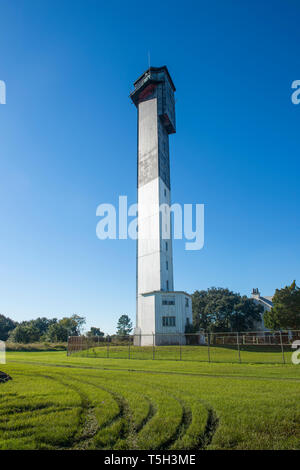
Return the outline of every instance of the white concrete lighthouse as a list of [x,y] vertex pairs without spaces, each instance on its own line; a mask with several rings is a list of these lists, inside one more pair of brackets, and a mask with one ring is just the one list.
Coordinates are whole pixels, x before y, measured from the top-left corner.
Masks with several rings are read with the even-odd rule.
[[190,294],[180,291],[174,291],[171,222],[170,208],[171,204],[170,181],[169,134],[176,133],[175,120],[175,104],[174,97],[175,87],[166,66],[161,67],[150,67],[134,84],[135,89],[130,96],[138,111],[138,230],[137,253],[137,309],[135,335],[135,344],[145,345],[154,344],[168,344],[185,343],[184,334],[186,325],[192,322],[192,310]]

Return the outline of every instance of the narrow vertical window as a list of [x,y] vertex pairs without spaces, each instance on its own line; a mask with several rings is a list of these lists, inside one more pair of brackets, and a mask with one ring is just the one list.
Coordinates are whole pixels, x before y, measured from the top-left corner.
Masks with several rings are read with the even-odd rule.
[[176,317],[162,317],[162,325],[168,327],[175,327],[176,325]]
[[168,251],[168,242],[166,242],[166,251]]
[[168,292],[169,289],[169,282],[167,279],[166,284],[166,288]]
[[168,261],[166,261],[166,270],[168,270]]

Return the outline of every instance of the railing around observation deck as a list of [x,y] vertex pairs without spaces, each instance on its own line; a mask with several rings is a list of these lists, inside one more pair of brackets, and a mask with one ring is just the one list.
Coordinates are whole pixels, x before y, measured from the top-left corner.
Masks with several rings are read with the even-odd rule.
[[176,333],[141,335],[128,335],[124,336],[116,335],[91,337],[85,336],[69,337],[67,354],[83,357],[115,359],[127,359],[178,360],[212,362],[263,363],[291,363],[292,345],[295,341],[300,341],[300,331],[282,331],[264,332],[260,331],[236,332],[208,332],[202,331],[194,334],[182,334]]

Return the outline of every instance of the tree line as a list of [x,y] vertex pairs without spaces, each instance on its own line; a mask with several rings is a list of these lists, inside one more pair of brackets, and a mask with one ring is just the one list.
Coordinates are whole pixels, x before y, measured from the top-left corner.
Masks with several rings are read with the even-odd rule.
[[[45,317],[41,317],[29,321],[17,322],[8,317],[0,314],[0,340],[15,343],[21,343],[26,344],[40,342],[50,342],[52,343],[67,342],[69,336],[79,336],[83,333],[83,329],[86,322],[86,317],[75,314],[69,317],[65,317],[60,320],[56,318],[49,319]],[[121,315],[118,321],[116,334],[120,336],[125,336],[131,333],[133,328],[130,318],[126,315]],[[100,328],[92,327],[85,334],[89,337],[103,337],[104,333]]]
[[[242,296],[228,289],[212,287],[206,290],[196,290],[192,295],[193,324],[187,324],[185,333],[192,333],[197,332],[201,329],[212,332],[241,331],[247,331],[255,329],[260,321],[264,310],[262,306],[246,296]],[[0,314],[0,340],[18,343],[51,342],[66,342],[69,336],[78,336],[82,334],[86,321],[85,317],[76,314],[61,319],[40,317],[34,320],[24,321],[19,323],[5,316]],[[265,326],[271,330],[300,329],[300,289],[296,284],[296,280],[290,285],[281,289],[277,289],[273,298],[273,308],[263,315]],[[120,316],[116,329],[116,336],[126,336],[132,333],[133,326],[129,316],[124,314]],[[103,337],[104,333],[99,327],[91,327],[86,335],[92,337],[96,336]]]
[[70,317],[65,317],[59,320],[57,318],[49,319],[45,317],[40,317],[34,320],[24,321],[19,323],[3,315],[0,315],[0,339],[4,341],[27,344],[37,342],[65,342],[68,340],[68,336],[78,336],[82,333],[83,326],[86,322],[85,318],[79,315],[73,315]]
[[294,280],[291,285],[276,290],[272,300],[273,306],[270,311],[264,312],[263,306],[257,303],[252,299],[233,292],[228,289],[213,287],[207,290],[196,291],[192,294],[193,324],[188,332],[195,332],[201,329],[212,332],[241,331],[248,331],[257,328],[263,317],[265,327],[271,330],[295,330],[300,329],[300,289]]
[[201,329],[212,332],[243,331],[251,330],[255,329],[256,325],[261,319],[261,315],[263,311],[263,307],[247,297],[233,292],[226,288],[219,288],[213,287],[206,290],[195,291],[192,295],[193,329],[195,332]]

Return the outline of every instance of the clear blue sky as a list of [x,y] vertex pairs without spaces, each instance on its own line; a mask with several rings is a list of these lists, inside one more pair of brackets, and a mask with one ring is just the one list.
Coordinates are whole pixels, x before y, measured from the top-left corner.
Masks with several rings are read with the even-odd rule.
[[174,243],[174,266],[175,288],[189,292],[214,286],[224,286],[244,294],[250,294],[252,288],[257,287],[266,295],[271,295],[276,288],[300,279],[300,243],[299,136],[300,106],[293,105],[290,98],[292,80],[300,79],[299,30],[300,7],[298,0],[242,1],[233,0],[124,2],[103,2],[99,0],[0,0],[0,80],[5,80],[7,87],[7,104],[0,107],[0,312],[19,321],[39,316],[60,317],[74,313],[86,315],[89,325],[97,326],[109,333],[114,332],[118,317],[125,312],[135,319],[135,241],[101,241],[96,238],[96,207],[103,202],[116,202],[119,194],[127,194],[130,202],[136,200],[136,111],[128,97],[133,81],[148,67],[148,49],[153,66],[167,65],[176,86],[177,134],[171,137],[172,202],[205,203],[205,248],[199,252],[184,251],[184,241]]

